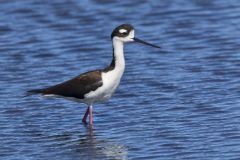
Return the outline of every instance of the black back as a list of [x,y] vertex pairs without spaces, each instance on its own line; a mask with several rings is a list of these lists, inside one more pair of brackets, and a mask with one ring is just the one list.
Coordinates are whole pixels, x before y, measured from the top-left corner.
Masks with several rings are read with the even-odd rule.
[[28,91],[31,93],[41,93],[45,95],[49,95],[50,94],[63,96],[67,97],[71,97],[80,99],[84,99],[84,95],[92,91],[95,91],[97,88],[102,86],[103,84],[101,76],[101,71],[99,70],[94,70],[96,71],[92,71],[84,73],[70,80],[64,82],[57,85],[53,86],[43,89],[39,89]]

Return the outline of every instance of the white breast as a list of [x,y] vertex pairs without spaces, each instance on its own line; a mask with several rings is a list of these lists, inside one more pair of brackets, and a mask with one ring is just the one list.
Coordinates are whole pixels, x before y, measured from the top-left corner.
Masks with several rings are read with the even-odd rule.
[[119,84],[125,68],[125,63],[123,51],[123,42],[116,39],[113,39],[114,52],[115,60],[115,67],[113,70],[106,72],[102,72],[102,79],[103,85],[96,90],[94,91],[92,91],[85,95],[85,103],[87,103],[91,104],[91,103],[104,101],[108,99],[112,96]]
[[117,69],[104,73],[103,71],[102,76],[103,85],[96,90],[94,91],[92,91],[85,95],[85,101],[87,101],[87,103],[101,102],[107,100],[113,95],[119,84],[124,71],[124,69]]
[[124,69],[116,69],[109,72],[105,73],[102,74],[103,83],[103,87],[105,90],[106,91],[103,96],[105,96],[102,98],[106,99],[110,98],[112,96],[119,84],[124,71]]

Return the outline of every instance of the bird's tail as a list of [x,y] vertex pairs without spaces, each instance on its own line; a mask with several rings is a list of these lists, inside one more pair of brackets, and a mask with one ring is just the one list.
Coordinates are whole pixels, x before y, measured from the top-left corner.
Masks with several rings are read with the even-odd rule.
[[44,90],[45,89],[35,89],[27,91],[26,95],[29,96],[35,94],[42,94]]

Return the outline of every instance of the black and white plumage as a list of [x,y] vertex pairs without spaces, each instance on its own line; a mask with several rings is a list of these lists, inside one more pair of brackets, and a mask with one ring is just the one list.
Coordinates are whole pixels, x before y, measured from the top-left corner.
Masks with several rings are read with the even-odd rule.
[[124,50],[123,50],[125,42],[133,42],[133,41],[141,43],[155,47],[159,48],[161,47],[156,46],[138,39],[134,35],[134,29],[132,25],[128,24],[122,24],[113,30],[111,37],[113,45],[113,57],[112,61],[110,65],[104,69],[91,71],[84,73],[72,79],[56,85],[47,88],[41,89],[30,90],[29,93],[39,93],[45,95],[54,95],[63,97],[85,103],[88,107],[82,121],[85,122],[88,115],[89,115],[89,124],[92,125],[92,105],[97,102],[101,102],[107,100],[112,96],[119,84],[125,68]]

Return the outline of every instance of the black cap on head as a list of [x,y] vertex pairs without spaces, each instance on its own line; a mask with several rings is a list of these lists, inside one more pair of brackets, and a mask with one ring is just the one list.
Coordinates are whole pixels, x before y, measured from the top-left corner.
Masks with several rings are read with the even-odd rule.
[[[132,25],[128,24],[123,24],[119,26],[114,29],[111,35],[112,40],[115,37],[121,37],[122,42],[134,42],[132,41],[136,42],[151,46],[156,48],[160,48],[160,47],[147,42],[135,37],[134,33],[130,31],[133,31],[134,29]],[[130,37],[129,34],[132,34]]]
[[128,24],[123,24],[119,26],[114,29],[111,35],[111,39],[112,38],[115,36],[121,37],[125,37],[129,35],[130,31],[134,29],[132,25]]

